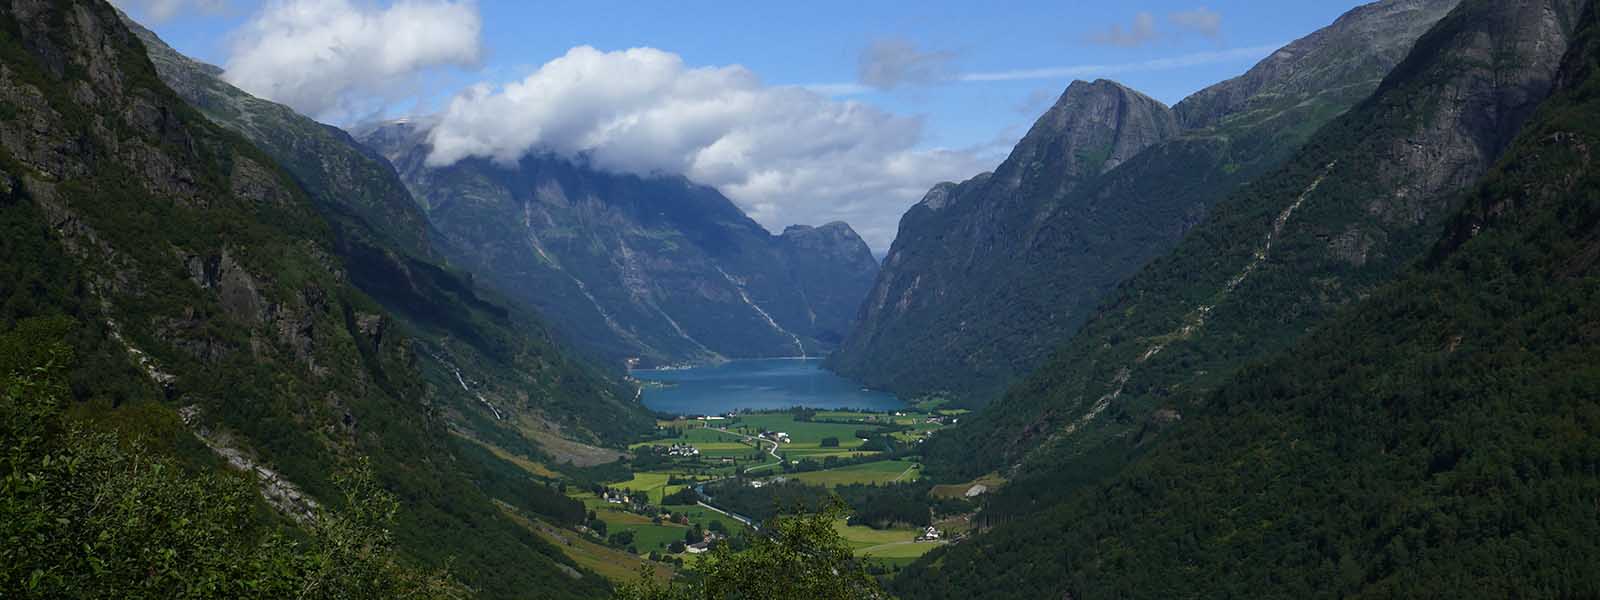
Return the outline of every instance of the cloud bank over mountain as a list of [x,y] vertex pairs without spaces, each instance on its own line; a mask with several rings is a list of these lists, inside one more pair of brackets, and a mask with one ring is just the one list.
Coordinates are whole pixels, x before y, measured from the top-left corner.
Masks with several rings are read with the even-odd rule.
[[607,52],[582,45],[547,63],[522,80],[499,86],[480,84],[453,99],[440,116],[430,138],[434,147],[429,162],[437,167],[475,156],[509,163],[529,152],[549,152],[582,159],[603,170],[641,174],[678,174],[720,189],[764,225],[777,231],[792,223],[850,222],[875,248],[883,248],[894,235],[900,213],[939,180],[964,178],[985,168],[970,152],[918,148],[923,136],[922,119],[892,114],[860,102],[835,100],[799,87],[765,85],[756,74],[741,66],[691,67],[675,54],[649,47]]

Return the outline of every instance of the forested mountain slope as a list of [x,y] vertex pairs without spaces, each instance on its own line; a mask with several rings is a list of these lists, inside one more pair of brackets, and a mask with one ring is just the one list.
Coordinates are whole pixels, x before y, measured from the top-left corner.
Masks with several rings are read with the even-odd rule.
[[[1600,144],[1600,23],[1591,3],[1559,77],[1559,91],[1544,104],[1490,174],[1466,195],[1423,260],[1277,356],[1239,372],[1208,394],[1187,396],[1182,423],[1112,482],[1070,494],[1056,507],[931,555],[899,576],[899,592],[909,598],[1121,597],[1585,597],[1600,594],[1600,506],[1600,368],[1600,178],[1593,155]],[[1453,18],[1459,27],[1511,3],[1467,0]],[[1515,7],[1566,20],[1570,6],[1529,4]],[[1432,35],[1430,48],[1460,48]]]
[[457,427],[521,453],[541,454],[523,430],[559,428],[564,436],[585,442],[618,441],[653,425],[646,411],[634,401],[634,389],[566,352],[541,318],[475,285],[470,276],[444,264],[432,246],[432,227],[390,164],[339,129],[312,121],[289,108],[251,96],[220,79],[219,70],[179,54],[149,30],[127,21],[144,43],[160,77],[186,101],[216,123],[238,132],[290,171],[334,229],[336,254],[344,258],[352,283],[405,322],[420,345],[425,374],[458,415]]
[[114,428],[128,440],[142,439],[202,471],[229,462],[258,474],[262,492],[279,515],[240,514],[284,525],[310,511],[311,502],[338,506],[342,500],[329,478],[359,457],[369,457],[379,480],[404,506],[392,534],[409,560],[436,567],[453,560],[456,574],[483,597],[516,597],[538,588],[548,597],[595,597],[609,587],[600,577],[578,570],[559,551],[503,516],[493,500],[566,523],[582,519],[581,506],[505,464],[462,458],[440,414],[441,399],[417,371],[426,364],[402,323],[353,285],[353,269],[339,254],[339,233],[290,174],[238,135],[210,122],[163,84],[140,42],[104,1],[11,0],[0,5],[0,222],[0,329],[43,318],[58,322],[73,359],[65,378],[73,416]]
[[1423,253],[1455,209],[1462,190],[1486,172],[1548,91],[1582,3],[1574,0],[1531,0],[1515,2],[1463,2],[1422,38],[1373,96],[1317,133],[1291,160],[1225,200],[1170,253],[1155,261],[1119,289],[1098,314],[1047,363],[992,406],[928,448],[934,461],[968,474],[1003,467],[1053,476],[1080,456],[1107,446],[1138,443],[1138,435],[1175,418],[1176,399],[1211,390],[1243,366],[1286,348],[1337,311],[1366,296]]
[[1200,91],[1169,110],[1111,82],[1074,83],[993,175],[937,187],[903,217],[899,234],[852,334],[828,364],[838,372],[907,395],[946,392],[968,405],[983,404],[1041,364],[1091,316],[1106,294],[1152,259],[1171,249],[1225,195],[1282,162],[1320,127],[1370,95],[1421,34],[1455,5],[1457,0],[1388,0],[1357,8],[1326,27],[1275,52],[1244,75]]

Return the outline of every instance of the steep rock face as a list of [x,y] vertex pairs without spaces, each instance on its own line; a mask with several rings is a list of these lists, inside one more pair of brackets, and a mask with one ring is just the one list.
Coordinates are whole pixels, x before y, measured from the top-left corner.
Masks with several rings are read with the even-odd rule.
[[796,225],[786,228],[777,240],[799,290],[804,296],[816,337],[822,343],[836,346],[850,330],[855,311],[863,299],[864,291],[870,288],[878,270],[878,264],[865,242],[844,222],[832,222],[819,227]]
[[[907,598],[1112,597],[1404,597],[1513,596],[1533,591],[1582,597],[1600,592],[1600,526],[1591,491],[1600,487],[1594,467],[1597,435],[1594,359],[1600,346],[1600,209],[1595,148],[1600,146],[1600,16],[1591,2],[1559,78],[1559,93],[1544,103],[1499,163],[1468,194],[1426,259],[1296,344],[1185,407],[1183,423],[1137,459],[1124,474],[1076,493],[1057,484],[1055,506],[933,555],[902,573],[897,591]],[[1564,6],[1521,6],[1565,19]],[[1479,31],[1516,30],[1505,22]]]
[[1370,99],[1323,129],[1286,164],[1225,200],[1168,255],[1152,263],[1119,289],[1115,298],[1052,359],[992,407],[930,450],[969,471],[1021,464],[1019,473],[1046,476],[1090,452],[1131,441],[1152,412],[1213,388],[1244,365],[1285,347],[1345,306],[1368,295],[1423,252],[1455,208],[1461,190],[1487,171],[1549,90],[1582,3],[1576,0],[1509,1],[1467,0],[1421,38]]
[[1149,147],[1178,134],[1176,117],[1164,104],[1114,82],[1096,79],[1093,83],[1073,82],[1057,101],[1034,125],[1014,149],[1011,156],[996,171],[995,184],[999,193],[1025,191],[1030,195],[1060,195],[1070,191],[1072,185],[1116,167]]
[[[214,122],[239,133],[287,169],[306,190],[323,217],[334,226],[335,252],[345,260],[351,282],[406,322],[432,368],[424,370],[455,411],[481,413],[459,421],[466,430],[502,429],[498,432],[474,431],[477,437],[521,436],[503,423],[507,415],[524,414],[559,425],[567,436],[581,441],[620,440],[654,423],[633,400],[635,391],[563,352],[545,324],[525,309],[505,303],[473,285],[469,277],[443,265],[430,240],[433,233],[425,215],[389,163],[339,129],[315,122],[282,105],[256,98],[220,79],[221,70],[185,57],[162,42],[156,33],[123,18],[142,41],[159,76],[184,100]],[[459,385],[457,374],[477,383],[470,391]]]
[[370,155],[343,130],[316,122],[282,105],[256,98],[222,80],[220,68],[192,60],[166,45],[156,34],[124,16],[124,22],[139,37],[163,82],[213,121],[240,133],[299,179],[330,220],[340,227],[342,235],[363,236],[368,244],[391,246],[426,259],[432,254],[427,219],[385,161]]
[[[765,231],[716,190],[676,177],[641,177],[600,172],[551,155],[527,155],[512,167],[474,158],[444,167],[428,167],[427,123],[393,121],[359,133],[358,138],[391,159],[439,229],[448,257],[514,298],[536,306],[570,337],[608,360],[636,358],[645,366],[747,357],[817,355],[830,349],[842,333],[876,268],[859,237],[845,225],[825,227],[827,236],[812,236],[807,251]],[[815,247],[826,241],[840,247]]]
[[903,217],[900,232],[854,331],[829,365],[843,374],[909,395],[946,391],[967,404],[982,404],[1049,358],[1050,353],[1076,331],[1113,287],[1172,246],[1226,194],[1282,161],[1319,127],[1369,95],[1422,33],[1454,6],[1457,0],[1388,0],[1353,11],[1329,27],[1285,47],[1241,77],[1197,93],[1168,112],[1158,104],[1108,82],[1074,83],[994,174],[957,185],[941,183]]
[[[486,595],[502,597],[559,579],[549,596],[575,598],[603,595],[608,586],[591,572],[576,582],[563,573],[573,563],[507,519],[475,482],[495,480],[505,500],[531,510],[541,502],[570,507],[570,501],[526,478],[492,478],[460,458],[417,365],[412,342],[393,328],[394,318],[351,286],[330,226],[304,191],[271,158],[187,105],[162,83],[138,40],[105,1],[9,0],[0,4],[0,240],[0,329],[32,317],[64,318],[74,356],[71,391],[79,410],[130,440],[145,438],[147,424],[177,419],[180,405],[188,425],[229,462],[262,474],[267,499],[282,508],[336,497],[330,476],[356,456],[368,456],[385,485],[407,501],[394,533],[397,544],[418,561],[439,566],[452,554],[457,572]],[[216,468],[199,441],[170,434],[147,439],[153,452],[199,446],[194,454],[176,453],[195,469]]]
[[1009,310],[989,295],[1013,268],[1009,264],[1025,256],[1047,231],[1048,218],[1067,198],[1097,176],[1177,133],[1176,121],[1165,105],[1111,81],[1074,82],[1036,124],[997,170],[962,183],[938,185],[902,217],[899,233],[844,345],[828,360],[830,368],[871,385],[909,394],[987,389],[1015,375],[1027,361],[1011,351],[1015,347],[1039,347],[1042,330],[1035,323],[1013,327],[991,321],[992,312]]
[[1389,70],[1407,55],[1415,41],[1460,1],[1391,0],[1360,6],[1341,16],[1333,24],[1278,50],[1244,74],[1191,95],[1173,108],[1181,125],[1190,129],[1237,126],[1241,122],[1272,118],[1287,105],[1281,100],[1292,97],[1297,104],[1321,97],[1346,94],[1352,91],[1364,98]]

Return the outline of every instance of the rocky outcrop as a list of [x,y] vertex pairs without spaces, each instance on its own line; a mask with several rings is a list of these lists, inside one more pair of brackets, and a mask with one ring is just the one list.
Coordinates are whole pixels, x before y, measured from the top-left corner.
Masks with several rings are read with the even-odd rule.
[[289,107],[254,97],[222,80],[222,69],[189,58],[171,48],[153,32],[122,15],[125,23],[140,39],[163,82],[212,121],[240,133],[297,177],[328,219],[340,225],[340,235],[358,237],[365,243],[389,246],[425,258],[433,255],[427,219],[385,160],[369,154],[345,132],[296,113]]
[[849,331],[865,291],[871,287],[878,271],[878,264],[866,243],[844,222],[832,222],[819,227],[798,225],[787,227],[777,240],[798,290],[803,294],[813,337],[827,346],[837,346]]
[[443,167],[427,166],[429,122],[415,120],[384,123],[358,132],[356,137],[394,162],[442,235],[441,247],[451,260],[516,299],[535,306],[573,341],[618,364],[629,358],[644,366],[721,360],[725,358],[818,355],[830,350],[842,336],[877,268],[859,237],[843,223],[820,227],[816,233],[773,236],[716,190],[676,177],[643,177],[602,172],[563,158],[533,153],[510,166],[473,158]]
[[1278,51],[1243,76],[1196,93],[1171,110],[1111,82],[1074,83],[996,172],[961,184],[940,184],[903,217],[899,234],[853,332],[829,364],[840,373],[905,394],[947,393],[968,404],[982,404],[1040,364],[1079,328],[1116,285],[1174,245],[1223,197],[1284,160],[1321,126],[1369,96],[1417,38],[1458,0],[1390,0],[1354,10],[1336,23]]

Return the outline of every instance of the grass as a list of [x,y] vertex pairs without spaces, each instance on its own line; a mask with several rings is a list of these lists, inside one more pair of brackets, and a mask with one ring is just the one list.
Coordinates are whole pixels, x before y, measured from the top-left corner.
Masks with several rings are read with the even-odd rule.
[[985,485],[991,492],[1005,484],[1006,480],[994,472],[971,481],[958,484],[935,485],[929,493],[934,496],[940,498],[962,498],[972,486],[980,484]]
[[831,456],[846,458],[867,457],[882,454],[878,451],[866,451],[855,449],[820,448],[814,449],[791,449],[786,447],[780,450],[780,454],[791,460],[797,460],[805,458],[812,458],[818,460]]
[[792,474],[787,476],[789,479],[801,481],[808,484],[830,487],[852,484],[882,484],[897,481],[913,481],[920,475],[920,464],[915,462],[892,460],[865,463],[827,470]]
[[688,444],[700,449],[702,458],[713,459],[728,457],[744,459],[756,451],[755,447],[740,436],[702,428],[688,429],[676,437],[651,440],[632,444],[629,449],[644,446],[669,446],[675,444]]
[[632,479],[610,485],[613,488],[627,490],[631,492],[644,492],[649,496],[649,503],[659,505],[665,496],[676,492],[686,486],[680,485],[671,485],[667,483],[672,475],[667,472],[635,472]]
[[[510,519],[549,542],[579,565],[602,576],[614,583],[632,582],[638,577],[639,567],[649,561],[627,552],[598,543],[582,534],[554,527],[540,520],[526,518],[509,505],[496,501],[500,509]],[[655,568],[654,578],[661,583],[666,583],[674,577],[674,569],[667,563],[651,563]]]
[[517,466],[530,474],[540,477],[552,479],[559,479],[561,475],[538,462],[530,460],[525,457],[512,454],[495,445],[477,439],[452,429],[451,433],[462,439],[477,444],[498,458]]
[[940,546],[944,543],[939,541],[929,542],[901,541],[880,545],[858,550],[856,554],[882,559],[915,559]]
[[628,528],[635,536],[633,546],[641,552],[646,554],[653,550],[661,551],[665,555],[668,546],[674,541],[682,541],[689,528],[677,525],[664,525],[648,525],[636,526]]
[[[744,525],[732,518],[700,506],[666,506],[662,509],[675,515],[682,514],[688,517],[690,525],[683,525],[668,521],[657,524],[649,517],[623,510],[588,492],[572,492],[568,495],[583,502],[587,508],[594,511],[598,519],[605,522],[608,535],[629,530],[634,534],[633,547],[644,555],[653,550],[665,551],[672,541],[682,540],[686,531],[696,524],[708,530],[712,521],[721,521],[728,532],[743,530]],[[669,491],[680,486],[668,486]],[[637,569],[636,563],[629,568]]]
[[839,519],[834,522],[834,528],[855,550],[859,551],[868,548],[901,542],[913,541],[919,533],[917,529],[907,528],[885,529],[879,530],[864,526],[856,526],[848,525],[846,519]]
[[763,429],[788,433],[791,437],[793,443],[784,445],[785,449],[792,447],[817,447],[823,438],[834,437],[839,439],[843,448],[849,444],[860,445],[860,440],[854,437],[854,431],[868,427],[863,424],[839,424],[796,421],[791,413],[743,415],[729,429],[737,431],[739,427],[747,428],[752,435]]
[[869,557],[872,561],[887,565],[904,566],[932,550],[941,546],[944,542],[915,542],[915,538],[920,534],[920,530],[912,528],[904,528],[877,530],[863,526],[852,526],[842,519],[834,522],[834,528],[851,546],[855,555]]

